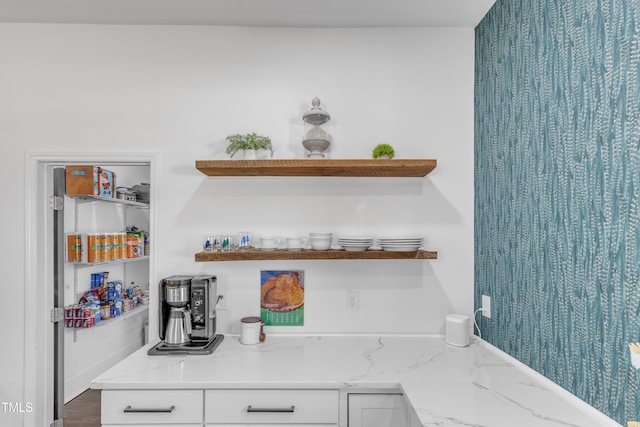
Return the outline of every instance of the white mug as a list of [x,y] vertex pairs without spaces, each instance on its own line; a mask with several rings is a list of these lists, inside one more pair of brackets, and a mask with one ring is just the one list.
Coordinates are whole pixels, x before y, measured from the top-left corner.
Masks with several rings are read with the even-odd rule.
[[242,344],[249,345],[257,344],[265,339],[265,336],[263,332],[263,320],[259,317],[246,317],[241,319],[241,332],[240,341]]
[[287,248],[290,250],[299,250],[307,244],[307,239],[301,238],[287,238]]
[[260,241],[260,246],[263,248],[277,248],[280,244],[280,240],[276,238],[261,238]]

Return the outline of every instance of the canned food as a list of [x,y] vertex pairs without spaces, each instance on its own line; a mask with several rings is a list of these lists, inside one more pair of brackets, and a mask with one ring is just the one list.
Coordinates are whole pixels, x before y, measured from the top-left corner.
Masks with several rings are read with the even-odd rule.
[[126,240],[127,250],[127,258],[136,258],[138,257],[140,252],[138,242],[139,244],[138,238],[135,236],[127,234]]
[[92,315],[91,308],[89,307],[83,307],[82,310],[82,317],[86,319],[91,317]]
[[100,308],[101,318],[103,320],[108,320],[110,317],[110,304],[107,302],[105,302],[100,304]]

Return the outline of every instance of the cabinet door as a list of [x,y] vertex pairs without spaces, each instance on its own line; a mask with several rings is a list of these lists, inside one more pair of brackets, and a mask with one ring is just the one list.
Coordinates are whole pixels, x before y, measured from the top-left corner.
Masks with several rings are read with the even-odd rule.
[[349,394],[348,399],[348,427],[407,427],[407,407],[405,399],[402,394]]

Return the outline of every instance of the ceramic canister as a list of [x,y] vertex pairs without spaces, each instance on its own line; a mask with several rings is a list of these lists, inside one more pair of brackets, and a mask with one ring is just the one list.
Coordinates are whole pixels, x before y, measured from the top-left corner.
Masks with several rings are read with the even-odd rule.
[[263,327],[263,320],[259,317],[246,317],[241,319],[241,332],[240,341],[242,344],[249,345],[256,344],[264,340]]

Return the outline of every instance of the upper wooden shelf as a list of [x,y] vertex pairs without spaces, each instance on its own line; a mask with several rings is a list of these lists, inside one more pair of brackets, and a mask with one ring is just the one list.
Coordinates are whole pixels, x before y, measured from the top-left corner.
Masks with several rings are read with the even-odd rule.
[[359,259],[368,260],[417,259],[437,259],[437,252],[420,250],[407,252],[379,251],[355,251],[335,250],[319,251],[313,250],[291,251],[284,250],[268,251],[252,250],[248,251],[218,252],[200,252],[195,254],[195,262],[232,261],[273,260],[334,260],[347,259],[352,260]]
[[328,176],[351,177],[423,177],[430,173],[437,165],[437,161],[432,159],[399,159],[385,160],[363,159],[301,159],[297,160],[196,160],[196,168],[208,176]]

